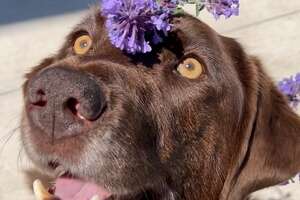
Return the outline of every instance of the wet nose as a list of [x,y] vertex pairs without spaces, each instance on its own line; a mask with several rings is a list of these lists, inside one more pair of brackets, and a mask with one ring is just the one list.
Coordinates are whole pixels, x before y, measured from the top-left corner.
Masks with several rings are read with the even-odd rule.
[[27,91],[28,105],[26,110],[31,121],[34,126],[42,130],[42,132],[47,134],[55,139],[59,139],[65,137],[77,135],[85,132],[87,128],[87,124],[98,119],[106,106],[104,93],[96,79],[89,74],[73,69],[62,67],[51,67],[42,71],[33,78],[31,80],[28,84]]

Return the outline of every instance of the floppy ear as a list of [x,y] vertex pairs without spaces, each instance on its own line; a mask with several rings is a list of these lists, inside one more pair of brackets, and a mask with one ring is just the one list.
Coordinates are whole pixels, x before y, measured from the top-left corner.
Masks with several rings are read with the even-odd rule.
[[233,156],[230,169],[221,194],[219,199],[226,200],[240,200],[246,198],[248,194],[259,189],[278,184],[288,179],[300,171],[300,118],[292,110],[289,106],[286,99],[277,89],[272,81],[263,70],[259,61],[255,58],[245,55],[239,44],[232,39],[224,38],[224,41],[227,48],[236,64],[236,68],[239,74],[241,82],[244,88],[245,96],[243,119],[237,132],[239,144],[235,147],[237,154]]

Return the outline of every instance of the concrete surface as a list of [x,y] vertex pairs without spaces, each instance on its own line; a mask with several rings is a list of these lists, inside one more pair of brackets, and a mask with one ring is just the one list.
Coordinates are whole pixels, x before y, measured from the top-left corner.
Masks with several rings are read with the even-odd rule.
[[[84,15],[84,11],[52,16],[44,17],[40,19],[35,18],[29,21],[0,25],[0,109],[0,200],[32,200],[31,191],[25,186],[21,171],[31,166],[27,160],[21,148],[19,140],[19,124],[22,107],[21,87],[24,73],[28,72],[32,66],[36,65],[43,58],[55,52],[61,44],[65,36],[80,19]],[[249,53],[260,56],[267,70],[274,79],[277,80],[300,71],[300,0],[280,1],[267,0],[261,1],[251,1],[241,0],[241,15],[227,20],[216,21],[204,11],[200,18],[207,22],[214,27],[221,33],[235,38],[243,44]],[[274,195],[276,194],[273,190],[266,193]],[[277,196],[272,199],[279,199]],[[265,193],[260,195],[265,196]],[[297,199],[292,197],[290,199]]]

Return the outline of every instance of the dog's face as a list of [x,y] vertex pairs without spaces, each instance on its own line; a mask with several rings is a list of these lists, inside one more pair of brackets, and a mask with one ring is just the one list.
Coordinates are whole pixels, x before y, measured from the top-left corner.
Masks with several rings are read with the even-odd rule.
[[[169,197],[188,191],[189,185],[185,180],[193,179],[195,185],[201,186],[208,178],[214,187],[209,193],[219,193],[225,180],[231,158],[235,150],[233,146],[238,143],[236,130],[241,119],[245,100],[243,88],[236,66],[238,62],[235,58],[229,44],[231,40],[220,36],[203,23],[189,16],[180,16],[173,19],[173,30],[165,39],[163,43],[154,47],[152,53],[141,55],[128,55],[111,45],[105,27],[105,22],[98,9],[74,29],[57,55],[47,59],[28,74],[24,87],[25,108],[22,123],[22,140],[27,153],[34,163],[47,172],[52,173],[66,172],[76,178],[95,183],[108,191],[115,196],[138,195],[144,193],[155,193],[157,199],[166,192]],[[204,190],[210,186],[205,185],[198,190]],[[181,192],[175,188],[182,188]]]

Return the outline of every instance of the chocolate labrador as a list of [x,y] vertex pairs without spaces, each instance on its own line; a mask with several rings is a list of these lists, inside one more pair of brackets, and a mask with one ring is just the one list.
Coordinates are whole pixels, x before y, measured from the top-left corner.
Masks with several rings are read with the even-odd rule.
[[[172,19],[173,29],[161,44],[155,46],[151,53],[135,55],[126,54],[112,45],[107,35],[104,18],[98,9],[94,9],[68,36],[64,44],[57,54],[46,59],[27,74],[23,92],[25,105],[22,121],[22,142],[29,157],[43,172],[56,175],[55,186],[48,192],[36,190],[38,195],[42,193],[48,199],[74,200],[99,199],[128,200],[237,200],[245,199],[252,191],[282,182],[300,171],[300,119],[289,107],[286,99],[277,89],[256,58],[246,54],[240,44],[233,39],[221,36],[205,24],[193,17],[186,15],[177,16]],[[36,182],[36,189],[42,184]]]

